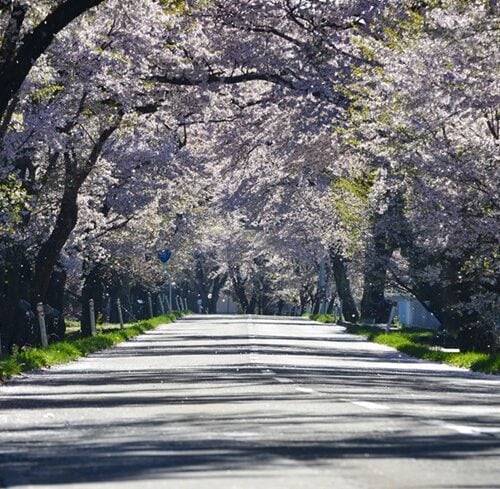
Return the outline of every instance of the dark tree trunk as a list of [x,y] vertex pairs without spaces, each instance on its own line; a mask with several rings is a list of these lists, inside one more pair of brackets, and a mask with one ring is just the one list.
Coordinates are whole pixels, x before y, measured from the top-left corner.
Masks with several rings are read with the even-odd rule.
[[361,304],[361,321],[368,323],[386,323],[389,317],[391,306],[390,302],[386,300],[384,295],[388,268],[392,256],[395,250],[407,246],[411,234],[408,223],[404,215],[404,201],[402,193],[398,192],[390,196],[390,201],[386,211],[382,215],[376,214],[372,217],[372,241],[368,245],[365,257],[364,278],[364,286]]
[[66,270],[60,265],[58,265],[53,272],[50,277],[49,286],[46,298],[47,303],[62,313],[63,313],[64,309],[65,289],[66,284],[67,276]]
[[[30,32],[22,38],[22,44],[16,48],[18,32],[12,30],[12,37],[3,41],[3,52],[9,54],[0,66],[0,103],[0,121],[8,109],[11,99],[15,97],[34,64],[51,44],[56,34],[87,10],[101,3],[105,0],[66,0],[57,7]],[[21,24],[25,21],[23,13]]]
[[343,257],[339,253],[332,251],[330,254],[332,269],[338,295],[341,301],[342,307],[342,313],[345,320],[354,323],[359,320],[359,316],[355,302],[353,298],[349,279],[347,274],[346,263]]
[[257,305],[257,294],[255,293],[253,293],[249,302],[247,308],[245,312],[247,314],[255,314]]
[[232,283],[234,292],[237,300],[241,307],[243,313],[248,313],[249,309],[249,303],[247,297],[245,288],[245,284],[242,278],[238,267],[236,267],[232,270],[231,279]]
[[62,249],[67,241],[77,222],[78,214],[77,196],[78,196],[79,185],[67,184],[62,199],[59,213],[54,227],[48,239],[43,243],[35,260],[35,270],[32,285],[32,303],[45,302],[52,272],[59,258]]
[[[209,306],[208,293],[209,295],[207,281],[204,267],[203,258],[202,256],[199,256],[196,261],[196,281],[198,292],[202,302],[202,307],[208,308]],[[195,312],[199,313],[203,312],[202,310],[198,310]],[[198,308],[200,306],[197,304]]]
[[[29,299],[30,271],[29,263],[27,262],[24,248],[18,245],[14,245],[6,250],[2,260],[0,276],[1,280],[0,287],[0,333],[2,345],[2,351],[7,352],[11,350],[14,345],[16,337],[25,337],[24,332],[18,330],[23,328],[24,324],[17,324],[16,319],[16,314],[20,301]],[[20,344],[21,347],[25,345]]]
[[319,291],[317,291],[314,298],[312,310],[312,314],[319,314],[320,308],[320,295]]
[[388,245],[384,236],[376,236],[374,239],[374,247],[373,252],[369,253],[365,259],[364,280],[363,294],[361,302],[361,321],[367,323],[382,323],[387,321],[390,308],[388,302],[385,298],[385,289],[388,264],[394,250]]
[[327,314],[331,315],[332,313],[333,315],[335,304],[335,300],[333,296],[329,301],[327,309]]
[[300,308],[300,315],[301,315],[305,314],[309,300],[310,293],[309,292],[309,287],[305,286],[307,287],[302,287],[299,292]]
[[[33,280],[31,299],[31,303],[45,302],[52,272],[59,258],[60,253],[66,243],[78,220],[78,207],[77,200],[80,188],[97,162],[105,144],[118,127],[122,116],[121,114],[116,122],[101,133],[85,163],[79,168],[78,161],[68,153],[64,153],[65,176],[64,191],[55,225],[48,239],[42,244],[35,261],[35,269]],[[83,107],[84,97],[82,99],[80,111]]]
[[[274,313],[271,309],[271,297],[272,285],[265,271],[261,271],[257,273],[253,280],[253,289],[255,297],[255,305],[253,309],[257,314],[266,315],[271,315]],[[258,264],[262,266],[262,263]]]
[[217,313],[217,304],[220,296],[220,292],[226,283],[228,278],[228,274],[224,274],[214,278],[212,282],[211,293],[212,295],[208,302],[208,311],[211,315]]
[[51,275],[46,300],[47,304],[55,309],[54,313],[59,313],[58,319],[54,321],[53,328],[50,335],[50,342],[63,341],[66,328],[64,318],[64,309],[65,289],[67,277],[66,271],[61,267],[56,267],[56,268]]
[[98,265],[93,267],[85,277],[82,290],[81,303],[82,312],[81,319],[81,333],[83,337],[91,336],[91,328],[89,303],[90,299],[94,299],[94,307],[96,318],[97,318],[99,314],[104,314],[104,304],[103,300],[104,296],[104,285],[102,277],[102,267]]

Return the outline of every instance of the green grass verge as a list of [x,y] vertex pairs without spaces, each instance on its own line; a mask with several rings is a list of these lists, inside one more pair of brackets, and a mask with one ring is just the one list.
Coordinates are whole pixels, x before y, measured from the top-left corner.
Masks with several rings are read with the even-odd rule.
[[[413,329],[387,332],[381,329],[375,327],[352,325],[348,325],[346,329],[348,333],[365,336],[370,341],[392,347],[399,351],[417,358],[434,361],[472,370],[485,373],[500,374],[500,354],[493,354],[473,352],[451,352],[441,351],[433,348],[434,332],[425,330]],[[324,323],[333,323],[337,320],[332,315],[323,315],[319,316],[309,315],[312,319]]]
[[51,344],[46,348],[24,348],[13,354],[0,359],[0,381],[23,372],[31,370],[69,362],[85,355],[108,348],[116,344],[130,339],[149,330],[153,329],[162,324],[167,324],[175,321],[182,314],[178,313],[173,313],[128,325],[122,329],[118,327],[110,328],[93,337],[89,337],[65,341]]
[[303,316],[318,322],[325,323],[334,323],[338,320],[337,316],[336,316],[332,314],[317,314],[305,313]]

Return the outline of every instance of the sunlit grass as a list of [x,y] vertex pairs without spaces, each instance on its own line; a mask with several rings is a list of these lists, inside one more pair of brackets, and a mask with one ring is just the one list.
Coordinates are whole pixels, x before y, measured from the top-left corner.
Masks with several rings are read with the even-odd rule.
[[303,316],[322,323],[333,323],[337,321],[339,319],[333,314],[313,314],[307,313]]
[[[381,344],[392,347],[401,352],[417,358],[443,363],[480,372],[496,374],[500,374],[500,354],[494,354],[471,352],[454,352],[442,351],[433,347],[433,342],[435,335],[433,331],[417,330],[407,330],[387,332],[376,327],[353,325],[345,327],[348,333],[366,336],[368,340]],[[311,319],[324,323],[332,323],[336,322],[336,318],[331,315],[310,315]]]
[[45,348],[25,348],[18,351],[13,354],[0,359],[0,380],[4,380],[14,375],[34,369],[48,367],[53,365],[66,363],[94,352],[102,350],[124,341],[128,340],[160,325],[174,322],[180,316],[179,312],[166,315],[128,325],[122,329],[118,327],[109,327],[95,336],[77,339],[71,339],[72,334],[66,341],[54,343]]

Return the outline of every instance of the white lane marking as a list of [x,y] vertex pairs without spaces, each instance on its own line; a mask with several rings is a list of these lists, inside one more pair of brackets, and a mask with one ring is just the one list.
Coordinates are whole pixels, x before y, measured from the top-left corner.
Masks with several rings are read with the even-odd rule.
[[459,425],[448,423],[439,423],[439,426],[442,426],[444,428],[455,431],[461,434],[476,436],[487,434],[491,434],[500,433],[500,428],[478,427],[469,426],[465,425]]
[[273,377],[277,382],[284,383],[293,383],[293,381],[289,379],[285,378]]
[[258,436],[258,433],[252,432],[224,432],[223,431],[222,436],[229,437],[253,437]]
[[295,391],[296,390],[300,392],[307,393],[315,393],[315,391],[313,389],[301,387],[295,387]]
[[380,404],[368,401],[351,401],[352,404],[371,410],[385,410],[389,409],[388,407]]

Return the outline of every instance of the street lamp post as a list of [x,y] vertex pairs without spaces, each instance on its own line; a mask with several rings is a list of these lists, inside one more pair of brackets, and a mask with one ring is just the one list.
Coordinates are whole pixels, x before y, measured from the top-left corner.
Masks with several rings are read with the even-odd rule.
[[172,285],[176,284],[171,282],[166,272],[166,266],[172,255],[172,251],[171,251],[167,249],[163,249],[158,251],[157,255],[160,261],[164,264],[165,268],[165,273],[169,282],[169,302],[168,304],[169,312],[173,312],[172,301]]

